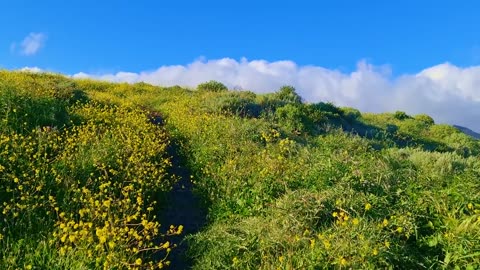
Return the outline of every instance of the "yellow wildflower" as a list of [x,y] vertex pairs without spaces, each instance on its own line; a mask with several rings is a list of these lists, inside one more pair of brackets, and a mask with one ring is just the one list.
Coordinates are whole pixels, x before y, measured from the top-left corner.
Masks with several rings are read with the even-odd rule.
[[183,225],[179,225],[177,230],[177,234],[181,234],[183,231],[183,227],[184,229]]
[[365,210],[367,211],[371,209],[372,207],[373,206],[369,203],[366,203],[365,206]]
[[69,241],[72,242],[74,242],[76,240],[76,236],[74,235],[70,235],[69,237]]
[[105,200],[103,203],[104,206],[108,208],[111,206],[111,201],[109,200]]
[[171,245],[170,244],[168,240],[167,242],[165,242],[162,246],[162,248],[166,249],[167,248]]
[[382,223],[383,227],[386,227],[388,224],[388,220],[386,219],[384,219]]

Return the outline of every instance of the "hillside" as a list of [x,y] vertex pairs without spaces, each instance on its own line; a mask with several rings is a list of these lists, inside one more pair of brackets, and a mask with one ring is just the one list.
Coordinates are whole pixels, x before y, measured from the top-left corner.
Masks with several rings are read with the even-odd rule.
[[455,125],[453,126],[458,129],[464,133],[474,138],[479,139],[480,139],[480,134],[466,127]]
[[369,114],[327,103],[305,104],[292,87],[285,86],[270,94],[230,91],[219,82],[207,82],[194,89],[154,86],[143,83],[121,84],[88,80],[73,80],[59,75],[0,71],[0,205],[0,269],[147,269],[168,267],[172,269],[408,269],[445,268],[476,269],[480,267],[480,142],[452,126],[438,125],[427,115],[410,116],[402,112]]

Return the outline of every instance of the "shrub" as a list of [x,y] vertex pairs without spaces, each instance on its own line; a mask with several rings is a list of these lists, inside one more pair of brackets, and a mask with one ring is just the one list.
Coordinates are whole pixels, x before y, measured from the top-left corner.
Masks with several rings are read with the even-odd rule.
[[217,92],[221,92],[228,91],[228,89],[225,85],[220,82],[212,80],[207,82],[199,84],[197,87],[197,90],[200,91]]
[[276,94],[276,96],[279,100],[284,102],[287,103],[300,104],[302,103],[302,99],[296,92],[295,88],[291,86],[282,86]]
[[433,119],[433,118],[428,115],[424,114],[419,114],[414,117],[414,119],[428,125],[431,125],[435,124],[435,123]]
[[387,124],[386,131],[389,133],[393,134],[397,132],[398,130],[398,126],[391,124]]
[[262,109],[260,105],[255,102],[256,95],[252,92],[229,92],[224,95],[216,96],[206,101],[211,104],[208,106],[214,111],[229,114],[237,115],[243,117],[258,117],[260,114]]
[[361,117],[361,114],[359,110],[349,107],[345,107],[341,108],[341,112],[342,111],[344,116],[347,120],[351,122],[356,120]]
[[320,102],[313,105],[316,107],[320,110],[335,116],[343,116],[343,112],[340,108],[336,107],[333,103],[329,102]]
[[282,107],[281,107],[276,110],[275,115],[279,123],[285,127],[289,131],[301,132],[305,130],[305,117],[300,107],[292,104],[288,104]]
[[403,120],[413,118],[405,113],[406,112],[401,111],[397,111],[393,114],[394,118],[395,118],[399,120]]

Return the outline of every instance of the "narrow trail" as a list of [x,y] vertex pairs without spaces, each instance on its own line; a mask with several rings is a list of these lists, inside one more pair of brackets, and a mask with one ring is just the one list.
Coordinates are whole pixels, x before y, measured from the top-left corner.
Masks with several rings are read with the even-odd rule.
[[[193,186],[190,178],[191,174],[189,169],[185,164],[183,157],[180,155],[179,146],[174,143],[168,148],[168,154],[171,156],[172,166],[170,173],[179,179],[174,185],[169,193],[167,193],[164,199],[165,208],[160,209],[159,217],[163,230],[167,230],[171,224],[175,226],[184,225],[183,233],[179,235],[169,237],[169,241],[178,247],[172,249],[168,259],[171,263],[168,269],[175,270],[191,269],[193,265],[193,261],[187,256],[188,244],[184,240],[186,236],[199,232],[206,222],[206,211],[202,206],[201,200],[192,192]],[[162,125],[164,122],[156,117],[150,120],[155,124]]]
[[206,211],[202,209],[200,200],[192,191],[193,185],[190,179],[190,172],[182,163],[176,153],[172,156],[173,174],[181,179],[173,186],[171,191],[167,194],[166,201],[166,208],[162,209],[161,220],[165,226],[176,225],[183,225],[184,229],[182,234],[171,238],[172,243],[177,245],[169,255],[171,263],[170,269],[190,269],[193,263],[186,253],[188,248],[187,243],[183,241],[186,236],[198,232],[206,222]]

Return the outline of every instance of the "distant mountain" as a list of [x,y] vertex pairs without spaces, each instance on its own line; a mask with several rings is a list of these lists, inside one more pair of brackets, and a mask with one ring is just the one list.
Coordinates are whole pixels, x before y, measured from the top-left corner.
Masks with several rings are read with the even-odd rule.
[[462,126],[454,125],[453,126],[462,132],[476,139],[480,139],[480,133],[478,133],[468,128]]

